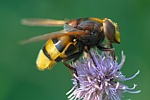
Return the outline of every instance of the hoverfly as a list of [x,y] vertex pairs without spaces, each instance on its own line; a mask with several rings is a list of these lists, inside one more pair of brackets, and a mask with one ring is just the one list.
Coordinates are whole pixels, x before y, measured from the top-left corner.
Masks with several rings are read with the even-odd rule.
[[[42,70],[46,69],[50,69],[52,66],[58,62],[62,61],[69,69],[74,70],[71,66],[66,63],[67,60],[71,60],[75,61],[81,56],[84,51],[88,53],[89,53],[90,48],[96,47],[101,50],[104,51],[113,51],[113,48],[112,43],[120,43],[120,35],[117,23],[115,23],[111,20],[106,18],[102,19],[96,18],[81,18],[67,21],[63,20],[43,19],[29,18],[31,19],[23,19],[22,22],[24,25],[37,26],[63,26],[64,28],[63,30],[46,34],[39,36],[34,37],[24,41],[22,41],[23,44],[38,41],[44,40],[48,40],[45,45],[44,45],[40,51],[36,62],[38,69]],[[108,43],[104,44],[103,43],[104,39],[106,39]]]

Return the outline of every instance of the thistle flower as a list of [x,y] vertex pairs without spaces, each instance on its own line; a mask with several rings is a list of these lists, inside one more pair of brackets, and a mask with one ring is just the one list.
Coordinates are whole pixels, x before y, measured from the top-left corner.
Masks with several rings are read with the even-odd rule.
[[130,80],[137,76],[139,73],[139,71],[132,76],[133,77],[127,78],[125,77],[120,70],[121,69],[123,65],[125,60],[125,56],[122,51],[122,58],[120,64],[119,64],[106,52],[102,52],[102,54],[100,56],[96,50],[93,49],[90,51],[93,57],[95,63],[94,65],[92,58],[91,60],[90,56],[85,57],[70,65],[73,67],[77,70],[77,75],[75,74],[73,74],[73,85],[74,85],[71,90],[66,93],[66,95],[70,95],[67,97],[71,100],[77,100],[75,99],[82,100],[80,99],[87,100],[121,100],[122,96],[123,97],[122,93],[126,92],[131,93],[139,93],[140,91],[141,90],[135,91],[133,91],[137,85],[136,84],[131,88],[123,84],[124,81]]

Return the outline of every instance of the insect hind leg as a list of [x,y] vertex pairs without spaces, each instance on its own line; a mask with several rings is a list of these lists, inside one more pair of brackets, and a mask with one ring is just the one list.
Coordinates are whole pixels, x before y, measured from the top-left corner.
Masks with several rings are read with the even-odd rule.
[[66,60],[62,60],[63,64],[69,69],[72,76],[73,77],[77,80],[77,86],[80,87],[79,80],[75,78],[75,76],[73,76],[73,72],[77,77],[78,76],[77,71],[75,68],[70,65],[66,63]]
[[[82,53],[83,52],[79,52],[75,53],[71,55],[66,58],[62,59],[62,63],[69,69],[72,76],[73,77],[75,78],[73,75],[73,72],[77,77],[78,75],[76,68],[75,68],[70,65],[66,63],[67,61],[73,59],[73,63],[74,62],[79,58]],[[79,80],[77,79],[76,78],[77,82],[78,87],[80,87]]]

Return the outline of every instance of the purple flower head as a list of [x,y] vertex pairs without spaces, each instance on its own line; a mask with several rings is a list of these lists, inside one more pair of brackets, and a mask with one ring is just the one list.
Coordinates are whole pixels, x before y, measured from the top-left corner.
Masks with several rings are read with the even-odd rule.
[[75,99],[82,100],[80,99],[87,100],[121,100],[123,91],[124,92],[133,93],[138,93],[141,91],[132,91],[135,89],[136,85],[136,84],[131,88],[130,88],[122,83],[125,81],[130,80],[134,78],[135,76],[139,74],[139,71],[132,76],[133,77],[127,78],[125,77],[120,70],[121,69],[123,65],[125,60],[125,56],[122,51],[122,58],[120,64],[119,64],[106,52],[102,52],[102,54],[100,56],[96,50],[93,49],[90,51],[96,64],[96,65],[94,64],[92,59],[88,55],[82,59],[79,60],[72,64],[70,65],[73,67],[77,70],[77,75],[75,74],[73,74],[74,78],[72,79],[73,81],[73,88],[65,94],[70,95],[67,97],[71,100],[77,100]]

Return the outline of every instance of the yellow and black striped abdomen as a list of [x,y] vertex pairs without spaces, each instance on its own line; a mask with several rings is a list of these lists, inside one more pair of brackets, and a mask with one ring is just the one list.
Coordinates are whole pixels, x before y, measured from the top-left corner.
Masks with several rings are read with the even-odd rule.
[[69,55],[70,55],[76,51],[76,42],[73,42],[71,37],[69,36],[62,36],[62,37],[50,39],[46,42],[45,46],[40,50],[36,63],[38,67],[38,69],[42,70],[51,68],[53,65],[60,61],[64,58],[65,58]]

